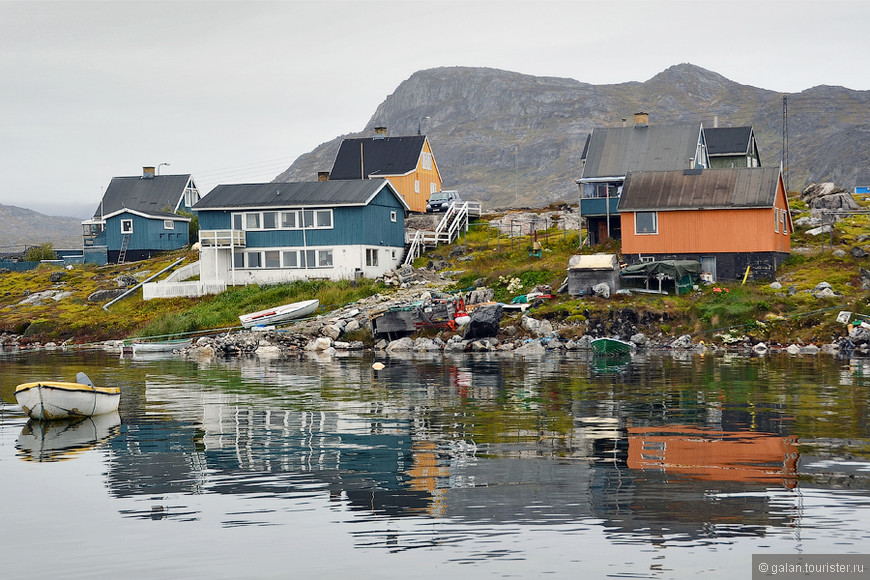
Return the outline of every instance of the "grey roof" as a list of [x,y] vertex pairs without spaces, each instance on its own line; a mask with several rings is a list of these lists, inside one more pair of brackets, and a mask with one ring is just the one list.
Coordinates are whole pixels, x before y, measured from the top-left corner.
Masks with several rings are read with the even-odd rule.
[[769,208],[774,206],[780,172],[778,167],[761,168],[717,169],[652,172],[630,172],[626,178],[617,211],[671,210],[688,209]]
[[138,176],[128,177],[113,177],[103,196],[101,203],[96,209],[94,215],[95,219],[126,209],[137,211],[144,214],[157,217],[168,216],[175,216],[174,212],[190,179],[190,174],[184,175],[164,175],[147,178]]
[[343,180],[364,179],[374,176],[403,175],[416,169],[426,137],[421,135],[415,136],[381,137],[344,139],[341,144],[330,173],[330,180]]
[[749,153],[751,140],[753,135],[753,130],[751,126],[746,126],[742,127],[726,127],[704,128],[708,156],[731,155],[746,155]]
[[612,128],[596,128],[589,137],[584,152],[585,164],[581,179],[624,176],[630,171],[661,171],[688,168],[690,159],[694,159],[701,134],[701,123],[691,125],[651,126],[639,126]]
[[349,181],[278,182],[247,184],[218,185],[194,206],[194,210],[279,207],[283,208],[305,206],[329,207],[353,205],[365,205],[386,186],[406,208],[406,203],[385,178]]

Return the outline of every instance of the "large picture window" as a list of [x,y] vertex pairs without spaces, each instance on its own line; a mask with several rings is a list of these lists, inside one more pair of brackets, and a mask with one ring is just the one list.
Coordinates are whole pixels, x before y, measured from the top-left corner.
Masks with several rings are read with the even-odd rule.
[[635,234],[658,234],[657,225],[657,216],[656,212],[635,212]]

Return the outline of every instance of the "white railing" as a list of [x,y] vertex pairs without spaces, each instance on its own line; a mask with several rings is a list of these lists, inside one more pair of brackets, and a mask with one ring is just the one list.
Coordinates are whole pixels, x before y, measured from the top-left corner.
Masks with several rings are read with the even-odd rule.
[[157,283],[179,282],[200,276],[200,262],[198,261],[178,268],[163,280]]
[[244,247],[246,243],[245,231],[232,229],[230,230],[199,230],[199,240],[201,247]]
[[162,282],[149,283],[143,284],[143,299],[148,300],[158,298],[193,297],[198,297],[208,295],[219,294],[225,291],[227,287],[226,282],[220,281],[211,281],[205,282],[201,281],[173,282],[160,281]]
[[410,242],[410,246],[403,263],[411,264],[413,260],[420,256],[427,247],[436,247],[440,244],[450,244],[457,238],[462,229],[468,230],[469,215],[481,215],[481,204],[477,202],[467,202],[458,203],[451,203],[434,231],[417,230]]

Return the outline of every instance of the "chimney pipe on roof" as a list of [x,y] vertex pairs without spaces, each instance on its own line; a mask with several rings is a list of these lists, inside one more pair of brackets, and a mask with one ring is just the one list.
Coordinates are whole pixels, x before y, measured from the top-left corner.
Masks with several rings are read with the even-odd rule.
[[143,169],[143,174],[142,178],[145,179],[153,179],[155,176],[155,167],[151,166],[144,166]]
[[329,171],[319,171],[317,175],[318,179],[319,182],[328,181],[329,181],[330,173]]
[[713,122],[713,128],[718,128],[719,124],[719,119],[718,115],[714,115]]
[[635,127],[644,127],[648,126],[649,120],[649,114],[645,112],[638,112],[634,114],[635,122]]

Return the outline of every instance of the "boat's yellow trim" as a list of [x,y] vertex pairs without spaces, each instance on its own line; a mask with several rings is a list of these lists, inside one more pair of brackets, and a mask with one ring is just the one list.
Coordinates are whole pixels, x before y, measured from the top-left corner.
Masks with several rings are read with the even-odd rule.
[[40,386],[48,388],[70,391],[78,391],[95,392],[110,395],[120,394],[120,388],[116,387],[94,387],[78,383],[53,381],[40,381],[38,382],[24,383],[16,387],[15,393],[26,391]]

